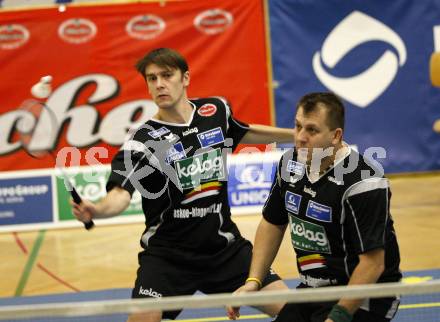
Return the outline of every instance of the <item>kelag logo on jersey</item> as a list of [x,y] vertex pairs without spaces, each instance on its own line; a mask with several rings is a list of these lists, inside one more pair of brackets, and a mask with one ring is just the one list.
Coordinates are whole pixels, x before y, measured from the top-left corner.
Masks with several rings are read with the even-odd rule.
[[224,137],[222,131],[220,127],[219,127],[196,135],[202,147],[207,147],[212,146],[219,143],[224,142]]
[[235,207],[252,206],[263,206],[269,195],[272,182],[272,173],[275,169],[274,162],[265,162],[263,163],[230,164],[228,181],[229,199],[230,205]]
[[293,247],[303,250],[321,253],[331,253],[330,245],[324,228],[323,226],[314,224],[300,219],[292,215],[289,215],[289,218],[291,230],[291,236]]
[[196,187],[205,182],[216,180],[220,180],[225,178],[225,169],[221,149],[215,149],[184,159],[175,161],[175,167],[179,184],[182,189],[187,189]]

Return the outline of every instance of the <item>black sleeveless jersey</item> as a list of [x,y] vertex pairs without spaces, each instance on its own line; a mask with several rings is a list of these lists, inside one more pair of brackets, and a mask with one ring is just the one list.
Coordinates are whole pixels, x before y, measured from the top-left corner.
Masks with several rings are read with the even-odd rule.
[[248,125],[234,119],[231,110],[226,101],[220,98],[212,98],[194,99],[189,101],[193,108],[193,112],[188,124],[177,124],[151,119],[135,132],[130,140],[125,143],[112,161],[112,171],[107,184],[107,191],[116,186],[121,186],[131,194],[136,190],[140,191],[142,198],[142,205],[146,220],[146,228],[141,239],[141,246],[151,253],[181,261],[187,259],[192,261],[212,258],[221,253],[230,246],[244,240],[232,220],[227,195],[227,179],[226,154],[234,149],[249,129]]
[[[324,174],[315,180],[311,180],[304,164],[297,161],[297,152],[293,149],[286,152],[281,158],[269,197],[263,209],[263,216],[269,222],[276,225],[288,225],[293,247],[297,256],[297,265],[302,283],[311,287],[318,287],[332,285],[346,285],[354,269],[359,262],[358,255],[374,249],[381,248],[385,250],[385,270],[378,282],[393,282],[401,280],[401,273],[399,269],[400,255],[389,207],[391,194],[388,180],[374,167],[353,149]],[[374,311],[384,316],[394,316],[397,302],[391,299],[387,301],[376,300],[364,303],[363,308]]]

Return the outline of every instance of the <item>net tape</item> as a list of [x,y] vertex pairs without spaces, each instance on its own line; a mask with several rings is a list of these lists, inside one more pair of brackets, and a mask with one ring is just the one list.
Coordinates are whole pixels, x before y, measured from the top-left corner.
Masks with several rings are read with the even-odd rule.
[[436,293],[440,293],[440,279],[416,284],[390,283],[365,285],[345,286],[335,286],[322,288],[274,291],[263,291],[251,293],[237,294],[224,293],[211,295],[177,296],[172,297],[97,301],[22,305],[4,306],[0,307],[0,320],[31,318],[53,316],[62,317],[87,316],[144,312],[150,310],[172,310],[193,308],[207,308],[231,306],[245,306],[285,302],[295,303],[306,302],[316,302],[337,300],[343,297],[354,299],[387,297],[403,295],[412,295]]

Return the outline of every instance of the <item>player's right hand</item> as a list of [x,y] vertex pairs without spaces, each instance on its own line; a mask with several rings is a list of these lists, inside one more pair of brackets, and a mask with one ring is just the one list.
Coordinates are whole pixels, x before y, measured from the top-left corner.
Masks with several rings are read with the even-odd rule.
[[[238,294],[250,292],[254,292],[259,290],[259,285],[255,282],[250,281],[245,284],[232,293],[234,294]],[[227,315],[230,320],[235,320],[240,317],[240,307],[236,307],[228,306],[226,308]]]
[[92,221],[97,211],[96,206],[95,204],[87,200],[83,199],[81,203],[79,204],[75,203],[71,198],[70,203],[72,207],[72,212],[75,217],[80,221],[84,223],[87,223]]

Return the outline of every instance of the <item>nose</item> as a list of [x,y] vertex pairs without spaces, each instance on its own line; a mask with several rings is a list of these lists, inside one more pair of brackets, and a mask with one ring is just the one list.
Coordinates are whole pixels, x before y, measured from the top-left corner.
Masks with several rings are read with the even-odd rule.
[[161,77],[157,77],[156,82],[156,88],[162,88],[164,86],[164,82],[162,78]]
[[298,130],[298,128],[295,128],[296,134],[296,146],[299,147],[304,147],[306,144],[308,140],[308,137],[306,131],[303,129]]

